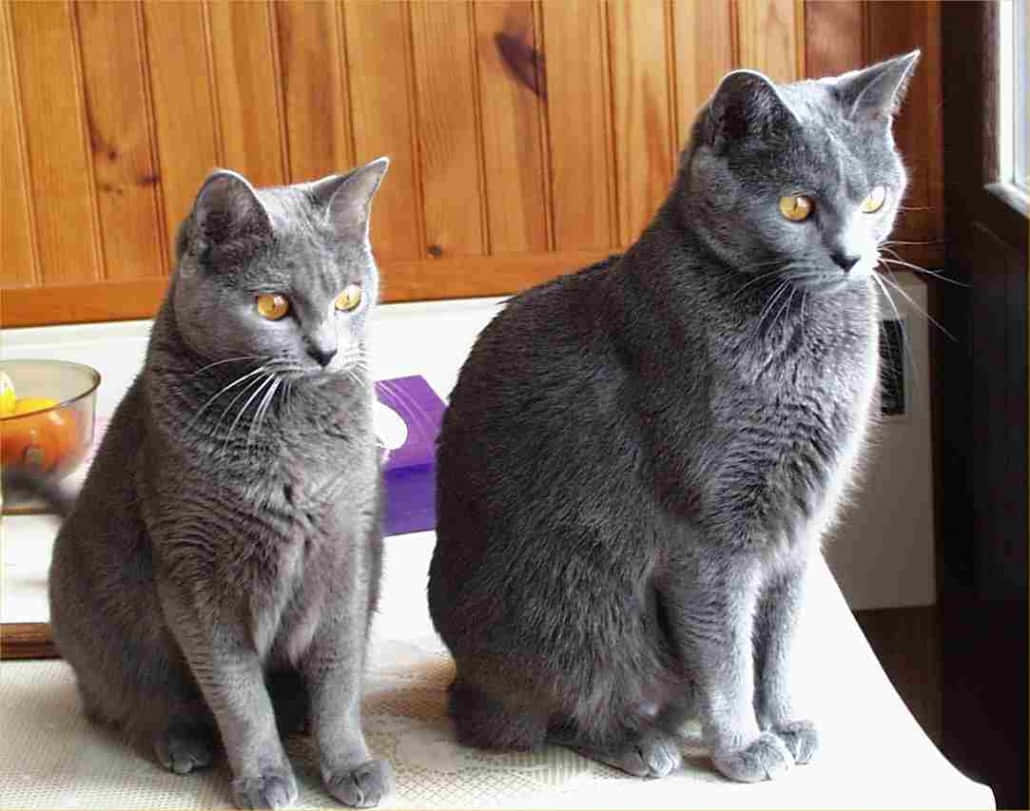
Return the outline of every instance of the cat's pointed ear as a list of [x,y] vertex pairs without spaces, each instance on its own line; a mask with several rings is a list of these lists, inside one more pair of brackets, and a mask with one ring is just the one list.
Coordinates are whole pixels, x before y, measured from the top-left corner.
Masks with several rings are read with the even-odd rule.
[[796,117],[770,80],[760,73],[749,70],[736,70],[724,77],[708,105],[703,133],[706,142],[718,151],[730,143],[748,138],[766,138],[772,134],[786,130],[796,123]]
[[197,195],[192,209],[192,220],[197,234],[210,244],[220,244],[243,236],[255,236],[271,232],[271,224],[267,213],[250,183],[241,175],[230,170],[218,169],[209,174]]
[[330,176],[311,184],[308,190],[317,205],[325,206],[327,220],[341,239],[362,239],[367,238],[372,199],[386,173],[390,160],[385,157],[380,157],[346,174]]
[[848,117],[860,124],[889,125],[892,116],[898,109],[920,56],[920,50],[911,52],[863,69],[844,74],[835,80],[835,89]]

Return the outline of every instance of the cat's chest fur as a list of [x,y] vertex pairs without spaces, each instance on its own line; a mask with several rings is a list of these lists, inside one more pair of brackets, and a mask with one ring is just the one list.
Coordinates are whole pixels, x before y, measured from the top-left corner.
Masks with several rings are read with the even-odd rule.
[[[705,506],[721,521],[731,520],[742,537],[771,536],[789,544],[820,537],[852,475],[866,431],[876,382],[878,354],[875,299],[869,290],[857,289],[841,298],[810,301],[807,314],[797,313],[764,337],[722,357],[729,359],[716,374],[713,390],[719,451],[706,459],[710,481]],[[728,511],[723,496],[733,494],[733,509]]]
[[245,621],[259,654],[292,661],[304,652],[327,605],[339,603],[330,596],[367,574],[367,544],[375,530],[378,502],[378,466],[369,413],[361,400],[299,397],[289,406],[267,413],[258,437],[243,430],[227,439],[219,435],[184,443],[179,438],[184,428],[179,419],[166,424],[158,414],[147,451],[162,463],[144,466],[151,472],[146,488],[150,526],[166,576],[195,588],[218,589],[220,600]]
[[[728,543],[770,545],[777,550],[790,549],[818,538],[833,515],[854,469],[866,431],[876,378],[878,356],[875,301],[870,290],[859,288],[836,299],[808,300],[803,317],[800,308],[782,318],[773,328],[759,334],[753,320],[745,320],[740,330],[704,328],[687,342],[688,349],[647,409],[645,432],[653,452],[654,486],[664,508]],[[703,323],[734,323],[726,314]]]

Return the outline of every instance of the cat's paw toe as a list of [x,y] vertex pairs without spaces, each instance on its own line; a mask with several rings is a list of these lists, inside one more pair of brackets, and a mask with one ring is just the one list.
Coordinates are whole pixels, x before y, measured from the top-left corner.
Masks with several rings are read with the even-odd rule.
[[236,778],[232,785],[234,800],[237,807],[245,809],[284,808],[291,806],[297,798],[298,794],[296,782],[292,773],[286,770],[280,771],[269,770],[259,776]]
[[655,734],[646,737],[639,741],[636,747],[643,770],[641,776],[649,778],[658,778],[666,776],[679,767],[682,763],[682,756],[678,744],[671,736]]
[[795,761],[784,742],[776,735],[770,732],[764,732],[747,746],[737,750],[717,752],[713,755],[713,762],[717,770],[728,778],[742,782],[757,782],[778,777],[787,772]]
[[682,764],[682,755],[675,739],[664,733],[650,732],[628,742],[624,742],[611,749],[600,749],[577,746],[576,751],[585,756],[607,764],[636,777],[647,778],[658,778],[666,776]]
[[324,781],[329,793],[349,807],[366,808],[376,806],[389,791],[392,775],[389,763],[381,759],[366,762],[352,769],[345,769],[338,772],[324,775]]
[[154,739],[154,752],[159,762],[167,769],[177,774],[185,775],[197,769],[205,768],[211,764],[214,756],[214,743],[211,735],[203,731],[168,731]]
[[818,733],[813,723],[809,721],[802,720],[775,725],[772,729],[773,733],[783,741],[797,764],[807,764],[812,758],[818,748],[819,742]]

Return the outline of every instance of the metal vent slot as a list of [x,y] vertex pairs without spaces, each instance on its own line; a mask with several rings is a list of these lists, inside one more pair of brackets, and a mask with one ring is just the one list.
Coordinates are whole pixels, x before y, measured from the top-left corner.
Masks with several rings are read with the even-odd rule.
[[903,322],[897,319],[891,320],[881,320],[879,341],[880,361],[880,384],[881,414],[889,416],[897,416],[906,414],[906,388],[904,354],[905,350],[905,335]]

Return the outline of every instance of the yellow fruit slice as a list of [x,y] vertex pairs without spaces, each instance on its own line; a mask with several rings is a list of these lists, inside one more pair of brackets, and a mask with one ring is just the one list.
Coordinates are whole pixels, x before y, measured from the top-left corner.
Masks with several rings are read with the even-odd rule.
[[0,372],[0,416],[5,416],[14,413],[16,402],[16,396],[13,383],[7,374]]
[[25,397],[17,399],[15,405],[13,413],[19,415],[45,410],[57,405],[57,401],[51,398],[35,397]]

